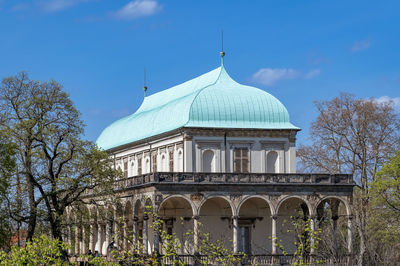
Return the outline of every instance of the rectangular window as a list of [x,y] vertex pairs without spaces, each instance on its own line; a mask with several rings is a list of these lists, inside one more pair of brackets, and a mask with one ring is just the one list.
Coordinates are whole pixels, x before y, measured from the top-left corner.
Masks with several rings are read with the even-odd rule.
[[138,175],[142,175],[142,158],[138,158],[138,163],[137,161],[138,167]]
[[174,153],[175,152],[171,151],[169,153],[169,171],[172,172],[174,171]]
[[250,239],[251,233],[250,234],[251,228],[250,226],[240,226],[238,231],[239,235],[238,244],[239,248],[239,252],[240,251],[246,254],[251,254],[251,243]]
[[124,177],[127,178],[128,176],[128,162],[127,158],[124,158],[123,165],[123,169]]
[[249,173],[249,150],[246,148],[235,148],[234,151],[234,172],[239,173]]

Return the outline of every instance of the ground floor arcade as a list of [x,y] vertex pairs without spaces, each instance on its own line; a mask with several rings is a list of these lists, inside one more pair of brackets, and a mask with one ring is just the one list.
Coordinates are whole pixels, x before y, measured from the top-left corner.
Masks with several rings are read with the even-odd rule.
[[[99,201],[87,205],[87,214],[69,214],[65,235],[71,247],[70,255],[86,254],[89,250],[96,251],[103,255],[107,255],[111,248],[126,250],[140,249],[143,254],[164,253],[166,239],[173,241],[178,254],[191,254],[206,252],[210,248],[210,244],[223,246],[234,253],[259,254],[278,254],[283,252],[292,253],[296,250],[295,242],[300,241],[302,237],[309,238],[311,244],[315,236],[305,233],[297,224],[304,225],[306,221],[313,232],[329,223],[334,237],[332,249],[346,249],[348,253],[352,253],[352,226],[351,193],[326,191],[301,191],[271,192],[259,193],[249,187],[241,191],[220,187],[219,192],[208,189],[193,191],[180,188],[174,192],[170,187],[165,191],[154,188],[136,189],[134,193],[124,192],[114,205]],[[345,246],[337,242],[337,236],[344,233]],[[314,252],[311,245],[310,253]]]

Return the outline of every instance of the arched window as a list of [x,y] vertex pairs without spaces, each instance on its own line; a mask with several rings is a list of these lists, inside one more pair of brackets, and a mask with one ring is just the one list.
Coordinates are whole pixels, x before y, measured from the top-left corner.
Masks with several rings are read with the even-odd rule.
[[183,172],[183,155],[182,150],[179,150],[178,155],[178,161],[177,159],[178,165],[178,172]]
[[278,171],[278,153],[275,151],[269,151],[267,155],[267,160],[266,164],[267,168],[266,171],[268,173],[277,173]]
[[203,172],[215,172],[215,165],[214,161],[215,161],[214,157],[214,152],[210,150],[207,150],[203,152],[202,160],[203,168]]
[[161,156],[161,170],[162,172],[166,172],[167,171],[166,162],[166,158],[164,154]]

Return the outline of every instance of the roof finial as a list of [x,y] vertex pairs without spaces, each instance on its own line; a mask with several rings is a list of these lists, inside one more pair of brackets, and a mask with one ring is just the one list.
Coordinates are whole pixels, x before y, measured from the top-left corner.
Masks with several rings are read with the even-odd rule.
[[144,88],[143,86],[144,93],[144,97],[146,97],[147,93],[147,89],[148,89],[146,85],[146,70],[144,67]]
[[223,44],[223,40],[224,42],[223,37],[223,30],[221,30],[221,50],[220,54],[221,58],[221,63],[222,67],[224,63],[224,58],[225,54]]

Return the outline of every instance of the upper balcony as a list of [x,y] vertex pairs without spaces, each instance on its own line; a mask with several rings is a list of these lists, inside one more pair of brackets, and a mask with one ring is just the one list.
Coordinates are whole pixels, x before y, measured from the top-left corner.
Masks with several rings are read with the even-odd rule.
[[283,185],[287,184],[296,185],[351,185],[351,186],[355,185],[351,174],[300,174],[296,173],[292,174],[244,173],[209,173],[177,172],[156,172],[147,174],[120,179],[115,181],[114,188],[118,190],[123,189],[132,188],[144,185],[159,184],[202,184],[207,185],[214,184],[218,185],[225,184],[243,184],[266,185]]

